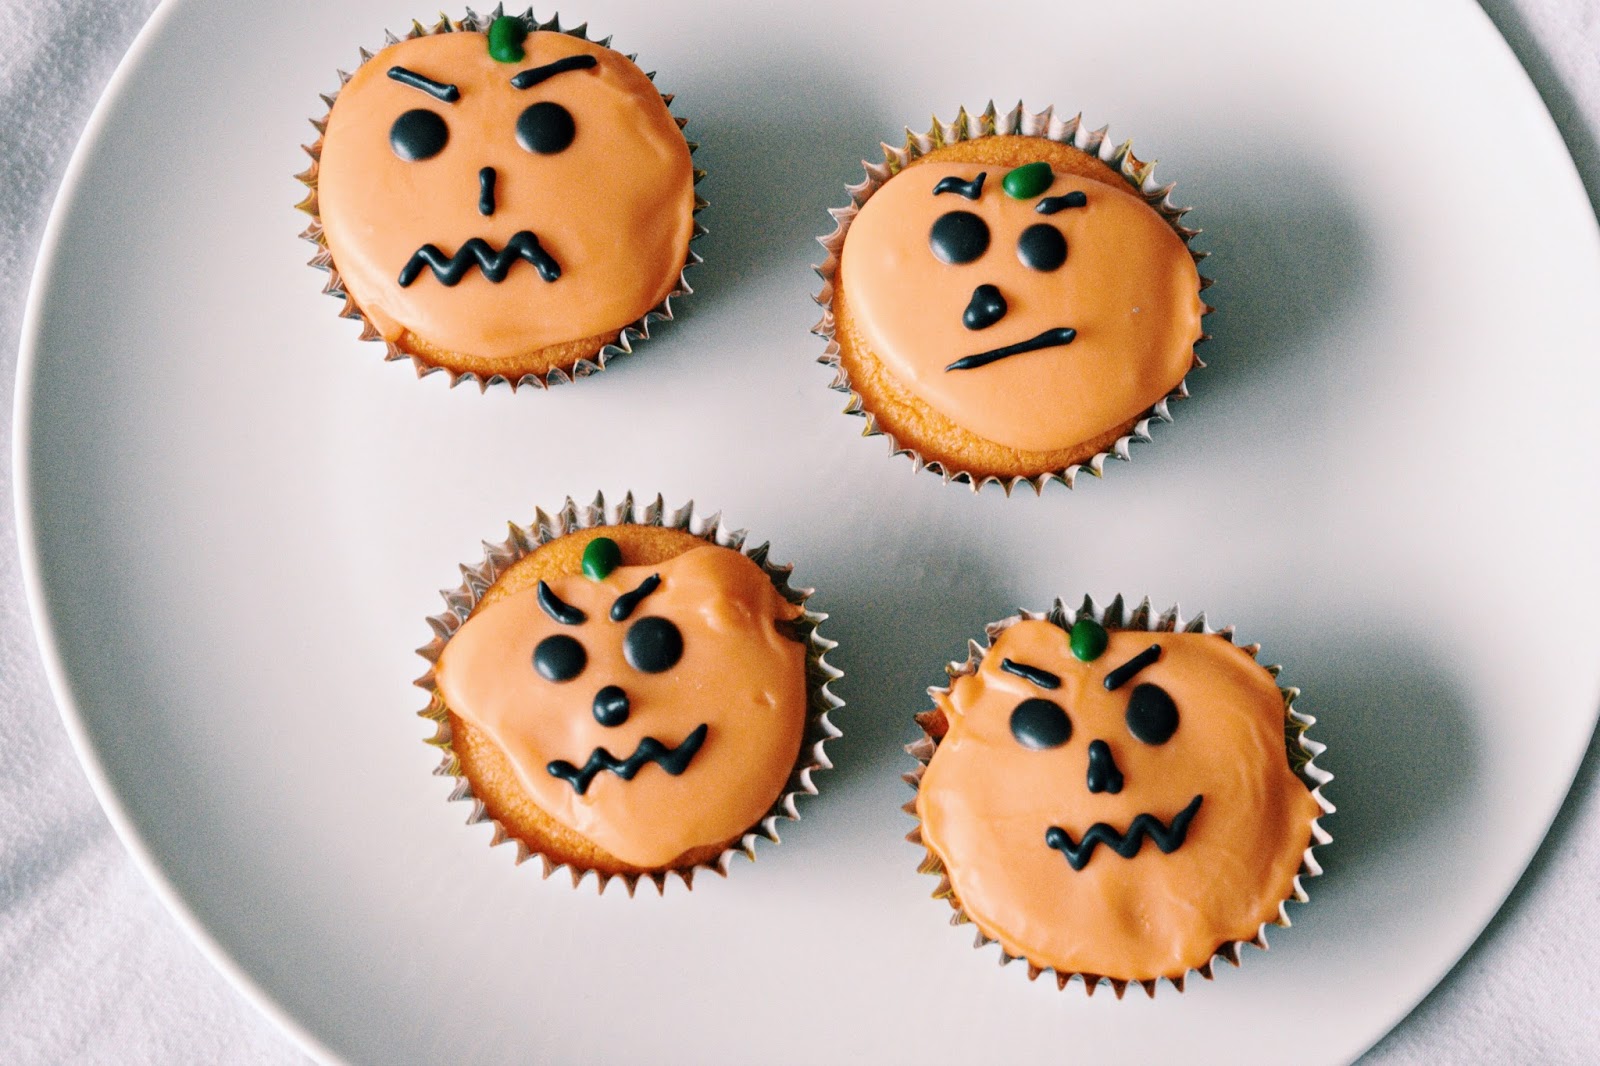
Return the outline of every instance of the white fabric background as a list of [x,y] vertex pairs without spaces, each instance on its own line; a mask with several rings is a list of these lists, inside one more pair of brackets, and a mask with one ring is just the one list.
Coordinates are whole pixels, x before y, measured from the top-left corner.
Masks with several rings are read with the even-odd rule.
[[[18,569],[14,516],[8,503],[0,508],[0,1063],[305,1063],[305,1058],[214,971],[142,881],[92,796],[49,695],[28,619]],[[1600,865],[1600,746],[1591,745],[1572,793],[1538,855],[1506,907],[1446,981],[1363,1061],[1370,1063],[1600,1063]],[[11,411],[22,304],[50,204],[93,104],[156,0],[0,0],[0,409],[0,495],[11,498]],[[1594,202],[1600,202],[1600,0],[1485,0],[1485,6],[1529,72],[1560,127]]]

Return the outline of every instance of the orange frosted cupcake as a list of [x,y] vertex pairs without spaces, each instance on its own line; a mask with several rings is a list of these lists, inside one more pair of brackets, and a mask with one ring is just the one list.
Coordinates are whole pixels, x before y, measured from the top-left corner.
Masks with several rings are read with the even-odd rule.
[[816,792],[810,775],[828,765],[822,744],[837,734],[827,715],[840,704],[827,687],[839,674],[822,660],[831,643],[815,632],[824,616],[804,609],[809,590],[788,586],[789,569],[768,563],[766,545],[744,550],[744,532],[723,532],[716,519],[695,529],[690,507],[668,514],[658,499],[638,516],[630,495],[608,519],[603,499],[580,511],[570,500],[554,519],[540,511],[531,529],[517,527],[447,599],[448,611],[429,620],[438,637],[421,651],[431,668],[418,683],[434,695],[424,715],[440,724],[434,742],[446,751],[440,771],[462,779],[456,797],[474,801],[475,819],[495,822],[496,842],[516,840],[519,861],[539,855],[546,875],[565,865],[576,883],[592,870],[602,890],[612,877],[621,877],[631,893],[642,876],[661,887],[673,873],[689,884],[698,867],[724,873],[735,851],[752,857],[755,838],[777,839],[776,820],[797,817],[795,795]]
[[305,236],[319,247],[312,264],[331,272],[327,291],[345,301],[344,315],[364,321],[363,338],[384,341],[390,359],[411,358],[420,375],[443,369],[458,381],[541,385],[591,374],[647,333],[650,321],[671,318],[670,298],[689,293],[682,271],[698,260],[688,249],[699,230],[692,150],[664,97],[629,56],[530,16],[469,17],[414,29],[364,60],[331,98],[303,179],[311,193],[301,205],[314,219]]
[[1154,617],[1147,601],[1129,613],[1118,596],[1102,613],[1087,599],[1079,610],[1017,615],[988,626],[989,644],[949,667],[950,687],[931,690],[936,709],[917,717],[927,737],[910,749],[922,765],[908,778],[919,791],[907,810],[921,822],[910,838],[928,849],[922,870],[941,877],[936,893],[979,929],[979,946],[998,941],[1004,962],[1023,959],[1033,979],[1048,970],[1062,988],[1076,975],[1091,994],[1103,979],[1120,995],[1134,982],[1152,995],[1161,978],[1181,989],[1190,970],[1210,979],[1217,957],[1238,964],[1241,943],[1266,947],[1266,925],[1289,925],[1285,902],[1307,899],[1301,880],[1321,872],[1311,849],[1331,839],[1317,819],[1333,810],[1320,791],[1331,777],[1312,762],[1323,747],[1304,735],[1314,720],[1292,709],[1296,691],[1277,686],[1277,669],[1256,662],[1257,646],[1240,647],[1198,618],[1185,623],[1175,609]]
[[1169,419],[1167,401],[1185,395],[1185,375],[1196,366],[1205,286],[1179,210],[1126,144],[1112,150],[1104,132],[1019,108],[998,117],[992,105],[980,116],[966,114],[886,151],[883,165],[867,164],[867,180],[850,188],[853,205],[835,213],[838,228],[821,242],[829,253],[822,267],[824,316],[816,331],[830,342],[821,361],[837,369],[834,387],[852,396],[848,411],[868,418],[867,433],[889,436],[891,448],[951,480],[1011,488],[1024,481],[1037,490],[1051,478],[1070,485],[1081,468],[1098,475],[1108,455],[1126,458],[1131,439],[1148,439],[1148,422]]

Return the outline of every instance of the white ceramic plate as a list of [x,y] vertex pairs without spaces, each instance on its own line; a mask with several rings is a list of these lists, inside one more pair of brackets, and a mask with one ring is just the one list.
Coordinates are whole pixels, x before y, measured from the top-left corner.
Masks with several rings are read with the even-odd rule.
[[[1597,227],[1554,126],[1511,54],[1473,3],[1165,6],[923,2],[915,19],[846,2],[668,5],[592,0],[578,14],[658,71],[703,148],[709,236],[681,319],[603,376],[547,394],[450,390],[359,342],[305,262],[293,175],[335,70],[415,13],[391,0],[169,0],[141,37],[96,114],[56,208],[33,290],[17,393],[18,510],[35,617],[64,718],[110,817],[162,895],[227,974],[317,1055],[363,1062],[966,1060],[1092,1052],[1097,1061],[1337,1062],[1355,1057],[1418,1001],[1478,934],[1531,856],[1569,783],[1600,704],[1599,423],[1585,413],[1600,389]],[[1207,611],[1288,665],[1338,776],[1327,872],[1270,950],[1180,996],[1115,1000],[1031,984],[947,922],[903,835],[911,716],[969,635],[1015,606],[1120,590]],[[447,801],[411,683],[436,595],[509,519],[623,488],[696,501],[771,540],[833,617],[847,735],[803,822],[728,879],[636,898],[540,879]],[[860,436],[815,361],[812,241],[879,138],[990,98],[1081,110],[1155,158],[1206,231],[1217,337],[1177,421],[1099,483],[1010,499],[942,484]]]

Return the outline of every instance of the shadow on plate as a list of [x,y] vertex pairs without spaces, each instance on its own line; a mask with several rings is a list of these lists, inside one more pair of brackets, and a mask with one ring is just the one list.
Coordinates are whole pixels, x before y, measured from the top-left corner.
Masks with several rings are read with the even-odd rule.
[[971,545],[947,539],[912,558],[886,559],[883,566],[864,567],[849,581],[838,581],[827,598],[831,617],[824,630],[841,645],[828,658],[846,674],[838,690],[848,704],[836,717],[845,735],[828,749],[836,765],[823,784],[823,797],[852,820],[881,822],[885,813],[878,799],[866,805],[851,798],[861,791],[893,795],[893,809],[911,798],[912,792],[900,779],[916,765],[903,748],[921,735],[912,716],[932,707],[926,689],[946,683],[945,663],[965,659],[968,639],[982,639],[984,625],[1016,610],[998,601],[996,590],[1002,587],[983,552]]
[[1317,762],[1336,776],[1327,792],[1339,811],[1326,822],[1335,843],[1317,854],[1329,876],[1312,884],[1312,898],[1342,894],[1341,883],[1357,880],[1360,870],[1433,834],[1473,789],[1483,759],[1458,680],[1424,649],[1366,631],[1337,627],[1273,640],[1287,665],[1285,681],[1303,687],[1305,695],[1297,706],[1319,719],[1311,734],[1329,748]]
[[[1247,150],[1215,156],[1180,178],[1174,199],[1197,205],[1186,221],[1204,229],[1195,246],[1213,253],[1201,263],[1201,272],[1216,282],[1205,296],[1218,310],[1205,321],[1214,339],[1199,348],[1207,367],[1189,377],[1195,400],[1178,407],[1179,428],[1203,427],[1239,443],[1301,430],[1336,415],[1357,385],[1370,389],[1370,372],[1389,357],[1385,351],[1341,345],[1342,327],[1360,325],[1362,336],[1371,333],[1366,320],[1374,311],[1379,278],[1373,237],[1351,193],[1330,182],[1329,170],[1314,160],[1276,152],[1268,169],[1261,165],[1262,152]],[[1214,462],[1217,457],[1195,453],[1190,462]]]
[[[1515,930],[1525,901],[1532,908],[1546,887],[1543,881],[1555,862],[1575,843],[1573,835],[1588,808],[1597,802],[1597,792],[1600,788],[1600,732],[1592,737],[1570,791],[1537,852],[1514,889],[1484,931],[1450,971],[1408,1017],[1414,1020],[1392,1031],[1372,1050],[1372,1058],[1385,1061],[1389,1048],[1405,1045],[1425,1047],[1430,1040],[1442,1040],[1464,1000],[1452,979],[1456,974],[1479,973],[1486,977],[1491,972],[1480,964],[1494,960],[1499,939]],[[1554,909],[1548,903],[1541,905],[1546,912]]]
[[[697,296],[687,304],[690,316],[725,299],[739,301],[749,288],[781,273],[794,288],[791,305],[808,326],[817,319],[809,299],[820,287],[809,267],[824,257],[815,239],[834,228],[827,210],[849,202],[843,185],[862,180],[861,159],[880,158],[879,141],[900,129],[892,117],[878,115],[863,105],[872,95],[839,70],[818,76],[828,65],[824,56],[807,63],[804,56],[762,57],[758,65],[742,54],[710,65],[704,81],[693,86],[693,100],[706,106],[691,113],[686,135],[701,143],[694,162],[708,173],[698,190],[711,206],[700,216],[710,232],[694,245],[707,262],[690,275]],[[760,83],[764,101],[781,100],[782,106],[752,106],[749,86]]]

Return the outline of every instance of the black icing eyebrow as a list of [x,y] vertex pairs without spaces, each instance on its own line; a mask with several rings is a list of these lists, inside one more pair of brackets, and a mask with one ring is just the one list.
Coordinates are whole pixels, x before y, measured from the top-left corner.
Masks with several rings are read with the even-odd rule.
[[1049,690],[1054,690],[1060,687],[1062,681],[1058,675],[1046,670],[1023,663],[1017,662],[1009,658],[1003,658],[1001,665],[1002,670],[1024,679],[1038,687]]
[[1161,645],[1153,644],[1106,675],[1104,679],[1104,686],[1107,691],[1114,691],[1127,682],[1141,670],[1157,661],[1161,653]]
[[587,615],[582,610],[563,601],[553,592],[545,581],[541,580],[537,587],[537,598],[539,606],[552,619],[563,625],[579,625],[587,621]]
[[981,172],[976,178],[965,181],[953,175],[942,178],[935,186],[932,194],[936,196],[946,192],[954,193],[972,201],[978,200],[981,195],[983,185],[987,176],[987,172]]
[[662,583],[659,574],[652,574],[633,590],[617,597],[610,610],[611,621],[618,622],[626,620],[633,612],[641,601],[656,590]]
[[1088,199],[1083,191],[1074,191],[1063,195],[1043,198],[1036,205],[1034,210],[1038,213],[1048,215],[1056,213],[1064,209],[1085,207]]
[[558,74],[571,71],[592,68],[598,66],[596,56],[584,54],[565,57],[551,63],[521,71],[509,80],[512,87],[520,90],[530,88]]
[[420,90],[442,102],[453,103],[460,99],[460,90],[456,85],[440,83],[401,66],[396,65],[388,69],[387,74],[389,78],[404,85]]

